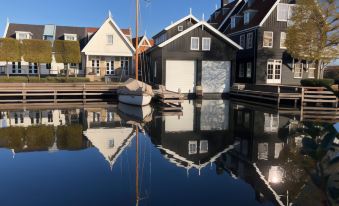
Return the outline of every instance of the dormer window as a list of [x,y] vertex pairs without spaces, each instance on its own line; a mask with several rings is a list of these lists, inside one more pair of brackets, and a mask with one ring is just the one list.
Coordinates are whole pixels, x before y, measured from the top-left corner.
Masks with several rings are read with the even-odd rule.
[[286,22],[291,19],[293,8],[294,5],[290,4],[279,3],[277,7],[277,21],[284,21]]
[[17,31],[16,34],[16,38],[17,40],[32,39],[32,34],[31,32]]
[[248,10],[244,12],[244,23],[245,25],[249,23],[257,11],[255,10]]
[[232,29],[235,28],[238,23],[241,17],[242,18],[241,16],[232,16],[231,19],[231,27]]
[[64,34],[64,40],[72,41],[76,41],[77,39],[77,35],[75,34]]

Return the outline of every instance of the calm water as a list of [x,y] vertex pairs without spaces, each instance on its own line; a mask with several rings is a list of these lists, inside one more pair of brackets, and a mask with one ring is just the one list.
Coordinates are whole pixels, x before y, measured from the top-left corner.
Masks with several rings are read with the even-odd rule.
[[[102,108],[85,108],[63,109],[0,110],[0,206],[43,205],[53,206],[96,205],[136,205],[137,199],[140,205],[287,205],[292,203],[296,205],[323,205],[338,198],[338,189],[330,185],[328,179],[338,172],[339,161],[326,162],[330,151],[338,149],[339,142],[332,124],[317,124],[298,121],[298,117],[282,115],[268,109],[226,100],[205,100],[201,101],[186,101],[183,105],[183,113],[166,114],[155,108],[147,107],[142,110],[123,105],[113,105]],[[323,168],[322,173],[317,170],[319,165]],[[138,152],[136,152],[136,142],[138,138]]]

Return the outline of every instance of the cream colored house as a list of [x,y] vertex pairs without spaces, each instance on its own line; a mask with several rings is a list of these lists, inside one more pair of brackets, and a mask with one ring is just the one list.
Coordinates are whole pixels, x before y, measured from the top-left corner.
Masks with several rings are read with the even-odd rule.
[[99,81],[104,79],[108,80],[114,80],[125,79],[134,74],[134,70],[132,68],[132,61],[135,50],[130,39],[126,36],[114,21],[110,15],[103,24],[95,34],[91,38],[87,44],[82,51],[82,58],[83,66],[86,70],[86,77],[90,78],[91,81]]

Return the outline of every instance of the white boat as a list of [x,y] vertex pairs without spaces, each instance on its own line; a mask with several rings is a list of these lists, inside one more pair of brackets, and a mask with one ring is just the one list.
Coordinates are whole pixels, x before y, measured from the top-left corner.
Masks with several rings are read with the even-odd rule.
[[127,104],[139,106],[144,106],[150,104],[151,101],[154,94],[151,86],[147,84],[137,80],[133,79],[128,79],[125,83],[124,87],[118,90],[118,96],[119,102],[121,102]]
[[135,106],[122,103],[119,103],[118,106],[118,112],[119,116],[123,119],[128,123],[129,122],[146,123],[152,121],[153,108],[149,105],[144,106],[140,107],[141,106]]

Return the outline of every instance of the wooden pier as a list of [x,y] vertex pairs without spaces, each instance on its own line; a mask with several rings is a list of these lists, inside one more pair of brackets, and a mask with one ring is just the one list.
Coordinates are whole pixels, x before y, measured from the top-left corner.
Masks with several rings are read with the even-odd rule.
[[326,104],[333,108],[338,108],[338,99],[335,94],[324,87],[308,87],[298,86],[276,85],[260,85],[240,84],[236,84],[232,87],[230,95],[235,97],[256,100],[262,100],[265,102],[275,102],[277,107],[280,107],[282,101],[291,103],[291,101],[296,108],[297,105],[310,106],[315,106],[312,104]]
[[0,83],[0,103],[57,103],[69,103],[80,102],[84,103],[89,102],[101,101],[106,98],[111,98],[116,96],[116,91],[124,84],[87,83]]
[[165,87],[160,85],[159,88],[159,89],[154,90],[155,95],[155,99],[160,103],[160,112],[164,115],[173,115],[173,113],[178,113],[178,115],[182,115],[182,111],[183,109],[181,105],[183,103],[184,99],[184,95],[182,94],[166,90],[166,88]]

